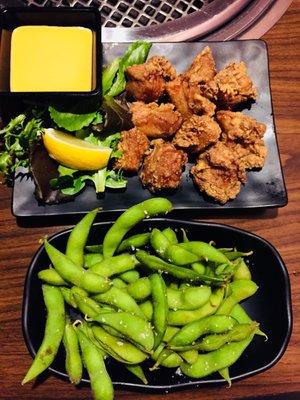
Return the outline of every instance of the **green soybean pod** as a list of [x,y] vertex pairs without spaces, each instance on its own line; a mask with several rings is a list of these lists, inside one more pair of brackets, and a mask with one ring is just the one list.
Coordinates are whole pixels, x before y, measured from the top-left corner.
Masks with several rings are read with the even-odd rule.
[[253,339],[253,334],[248,338],[239,342],[233,342],[226,344],[219,349],[205,354],[199,354],[196,362],[191,365],[187,363],[181,364],[181,371],[189,377],[196,378],[201,378],[211,374],[225,368],[230,366],[235,363]]
[[234,260],[241,257],[249,256],[253,254],[253,251],[246,252],[242,252],[234,250],[232,251],[224,251],[223,254],[230,260]]
[[128,292],[134,299],[138,301],[142,301],[149,297],[151,294],[151,285],[150,281],[148,277],[144,277],[142,278],[141,278],[135,282],[130,284],[128,284],[127,289]]
[[181,347],[190,345],[197,340],[197,339],[205,334],[212,333],[222,333],[231,330],[238,322],[231,317],[223,315],[212,315],[207,317],[191,322],[182,327],[180,331],[172,338],[168,345],[171,349],[176,350]]
[[77,308],[77,304],[75,300],[72,292],[71,289],[64,287],[60,287],[60,290],[63,296],[65,302],[69,305],[75,308]]
[[[234,318],[240,323],[249,323],[253,322],[252,320],[241,305],[240,304],[236,304],[233,308],[230,314],[233,318]],[[255,332],[255,334],[265,337],[267,340],[267,335],[262,331],[258,328],[257,328]]]
[[117,249],[117,253],[120,253],[126,250],[135,250],[136,248],[140,248],[145,246],[149,241],[150,237],[150,232],[146,232],[146,233],[137,234],[129,237],[128,238],[123,240]]
[[82,296],[76,293],[73,294],[78,309],[85,315],[92,318],[97,316],[100,313],[105,311],[97,302],[92,299],[91,298]]
[[160,344],[154,352],[152,356],[152,358],[156,361],[153,367],[149,368],[151,371],[156,369],[161,365],[168,368],[175,368],[179,366],[183,361],[183,360],[179,354],[168,349],[165,349],[165,345],[164,344]]
[[169,311],[168,317],[168,321],[169,325],[176,325],[180,326],[185,325],[190,322],[203,318],[210,315],[214,314],[220,305],[223,299],[224,295],[224,288],[217,288],[211,295],[207,303],[206,302],[203,306],[196,310],[185,310]]
[[99,293],[107,291],[110,287],[110,283],[108,279],[78,266],[66,256],[49,243],[47,240],[44,240],[45,249],[55,269],[63,279],[92,293]]
[[66,353],[65,367],[71,383],[77,385],[81,381],[82,375],[82,368],[83,370],[82,362],[80,354],[79,349],[78,337],[74,328],[69,320],[67,319],[64,332],[63,338],[63,342]]
[[168,200],[164,198],[155,197],[157,198],[151,198],[142,202],[131,207],[121,214],[105,235],[103,243],[103,253],[105,258],[109,257],[113,255],[120,244],[122,240],[128,231],[134,227],[135,225],[146,217],[150,217],[155,216],[159,214],[165,214],[172,210],[172,203]]
[[169,240],[159,229],[155,228],[151,231],[150,239],[150,243],[153,249],[158,255],[159,257],[164,258],[166,250],[170,244],[171,244]]
[[64,300],[60,289],[57,287],[47,285],[43,285],[42,288],[44,301],[47,311],[47,316],[44,337],[39,349],[32,363],[32,364],[22,382],[22,385],[32,380],[40,374],[51,365],[56,355],[63,336],[65,325],[65,313]]
[[175,289],[167,288],[167,293],[168,305],[170,309],[175,310],[193,310],[197,309],[203,305],[208,301],[211,294],[211,287],[202,285],[197,287],[189,287],[182,289],[177,290]]
[[148,321],[151,321],[153,316],[153,305],[151,301],[148,300],[144,302],[139,304],[140,309],[143,313]]
[[232,292],[228,297],[224,299],[222,303],[216,312],[216,314],[229,315],[234,306],[241,301],[253,295],[257,291],[258,287],[254,281],[244,279],[246,280],[238,280],[233,282],[229,285]]
[[247,265],[244,260],[241,260],[233,276],[233,280],[236,281],[234,280],[246,279],[251,280],[251,273],[248,266]]
[[180,329],[180,328],[172,326],[167,326],[163,340],[165,342],[169,342],[173,337]]
[[143,370],[140,365],[125,365],[126,369],[129,371],[139,379],[146,385],[148,384],[147,378],[146,377],[143,371]]
[[111,257],[106,258],[99,262],[93,265],[89,270],[100,275],[104,277],[108,277],[128,271],[134,269],[138,263],[137,260],[133,254],[125,253],[119,255]]
[[103,255],[99,253],[89,253],[84,255],[84,267],[89,269],[90,268],[97,263],[101,262],[103,259]]
[[182,358],[185,361],[189,364],[192,364],[196,362],[198,357],[198,351],[194,349],[189,349],[191,350],[180,351],[179,354]]
[[199,274],[202,275],[206,273],[206,268],[203,264],[198,261],[199,262],[192,263],[191,266],[194,271]]
[[177,236],[175,232],[172,228],[168,227],[167,226],[162,232],[172,245],[173,244],[177,244],[178,242]]
[[50,268],[48,269],[47,269],[39,271],[38,275],[39,279],[43,281],[48,284],[55,286],[61,286],[68,285],[66,281],[59,275],[55,269]]
[[94,400],[113,400],[114,396],[114,392],[112,383],[109,375],[106,370],[104,360],[102,355],[97,346],[91,342],[83,332],[79,329],[77,329],[77,333],[82,353],[82,357],[90,378],[91,389],[92,389]]
[[137,364],[142,362],[148,357],[146,353],[143,352],[132,344],[120,338],[114,336],[109,333],[99,326],[93,326],[92,330],[96,339],[100,342],[104,349],[108,347],[124,361],[122,362],[133,364]]
[[220,264],[226,263],[230,264],[230,262],[224,254],[219,250],[209,244],[205,242],[197,241],[191,241],[189,242],[181,243],[180,246],[185,249],[195,254],[201,258],[205,260],[211,261]]
[[103,245],[87,245],[86,247],[85,245],[85,250],[89,253],[98,253],[102,254],[103,250]]
[[166,286],[164,280],[160,274],[153,274],[148,278],[150,279],[152,295],[153,309],[153,315],[152,319],[154,327],[154,348],[156,348],[161,342],[165,333],[167,325],[168,304],[166,290]]
[[127,286],[127,283],[125,282],[120,278],[116,277],[117,278],[113,278],[112,281],[113,286],[115,287],[122,288],[120,289],[125,288],[126,290]]
[[90,230],[94,220],[99,210],[98,208],[86,214],[74,227],[71,232],[67,242],[66,251],[66,256],[75,264],[79,266],[79,267],[83,267],[84,261],[84,250]]
[[218,372],[225,381],[227,381],[228,385],[229,389],[230,388],[232,383],[231,380],[229,372],[229,368],[228,367],[224,367],[226,368],[223,368],[219,370],[218,371]]
[[128,293],[125,289],[122,289],[112,286],[107,292],[93,296],[93,299],[99,302],[111,305],[119,309],[132,314],[137,315],[142,318],[146,318],[136,302]]
[[134,270],[129,270],[131,271],[127,271],[119,275],[120,278],[127,283],[132,283],[136,281],[140,278],[140,275],[138,271]]
[[148,353],[153,349],[154,342],[154,338],[153,334],[152,329],[149,323],[143,319],[135,315],[130,314],[125,312],[116,312],[112,313],[100,314],[98,316],[92,317],[94,321],[98,322],[99,324],[103,324],[115,329],[132,343],[137,345]]

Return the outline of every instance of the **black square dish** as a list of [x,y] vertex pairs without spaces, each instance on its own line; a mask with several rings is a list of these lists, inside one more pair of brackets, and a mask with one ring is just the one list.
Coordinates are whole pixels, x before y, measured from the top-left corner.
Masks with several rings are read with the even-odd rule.
[[[69,101],[82,100],[97,96],[101,93],[102,60],[101,37],[101,18],[100,11],[94,7],[76,8],[68,8],[58,7],[50,8],[20,7],[1,8],[0,15],[1,42],[0,59],[0,76],[1,80],[0,87],[0,101],[8,99],[15,99],[27,100],[33,102],[48,102],[51,100],[68,102]],[[92,29],[93,34],[92,87],[92,91],[64,92],[15,92],[10,91],[10,60],[11,40],[13,29],[26,25],[33,26],[38,25],[43,26],[80,27]]]
[[[248,109],[244,109],[243,113],[252,117],[265,124],[267,129],[264,138],[268,154],[264,166],[261,170],[247,172],[247,181],[238,195],[234,200],[221,204],[200,194],[193,182],[189,172],[192,164],[187,164],[182,177],[181,186],[173,192],[165,195],[172,201],[175,210],[215,210],[231,210],[255,208],[280,207],[287,205],[287,196],[280,161],[274,124],[269,80],[267,47],[264,42],[260,40],[245,41],[182,43],[153,43],[149,56],[158,55],[163,55],[169,59],[179,73],[183,72],[199,52],[206,46],[210,47],[216,62],[217,71],[234,61],[244,61],[248,68],[249,74],[258,90],[259,96],[256,102]],[[47,216],[84,213],[93,208],[102,207],[104,212],[119,212],[136,203],[145,200],[151,196],[148,190],[143,188],[137,175],[128,177],[127,187],[124,191],[108,190],[97,198],[95,191],[92,186],[88,186],[70,202],[50,205],[40,205],[34,196],[35,186],[30,175],[26,174],[27,170],[20,169],[15,176],[13,194],[12,212],[16,217]],[[123,43],[104,43],[103,48],[103,62],[106,66],[113,60],[123,55],[129,44]]]
[[[259,289],[255,295],[242,304],[252,318],[259,322],[261,329],[269,336],[266,342],[263,337],[257,335],[238,361],[229,369],[233,381],[257,374],[270,368],[280,360],[288,344],[292,328],[292,316],[289,277],[285,266],[280,256],[274,247],[262,238],[245,231],[225,225],[165,219],[144,220],[132,233],[147,231],[155,227],[162,229],[169,226],[174,229],[185,228],[190,239],[195,240],[213,241],[220,247],[236,247],[242,251],[253,250],[253,254],[248,260],[253,279],[258,284]],[[25,341],[29,351],[33,357],[42,342],[45,320],[45,310],[41,290],[41,283],[36,274],[50,264],[43,245],[35,255],[30,265],[27,276],[24,291],[22,323]],[[143,385],[125,369],[110,360],[107,364],[109,373],[116,387],[122,387],[150,391],[166,391],[188,387],[196,387],[203,385],[225,383],[216,373],[200,380],[193,380],[177,372],[173,369],[161,368],[157,371],[151,373],[148,369],[144,368],[149,384]],[[112,222],[95,223],[90,234],[89,243],[94,244],[102,240]],[[64,363],[64,350],[61,348],[54,362],[49,370],[62,378],[66,378]],[[64,252],[70,229],[57,233],[50,239],[51,243]],[[83,382],[88,382],[88,378],[85,374]]]

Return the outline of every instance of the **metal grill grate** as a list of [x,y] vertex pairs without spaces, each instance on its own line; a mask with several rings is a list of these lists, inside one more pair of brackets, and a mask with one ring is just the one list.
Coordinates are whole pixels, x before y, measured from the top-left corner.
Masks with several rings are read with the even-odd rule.
[[148,1],[142,0],[108,0],[104,1],[94,0],[22,0],[26,5],[43,6],[69,6],[73,7],[80,6],[93,6],[97,7],[101,10],[102,20],[102,26],[107,27],[145,27],[175,20],[193,13],[200,10],[206,4],[210,3],[214,0],[152,0]]

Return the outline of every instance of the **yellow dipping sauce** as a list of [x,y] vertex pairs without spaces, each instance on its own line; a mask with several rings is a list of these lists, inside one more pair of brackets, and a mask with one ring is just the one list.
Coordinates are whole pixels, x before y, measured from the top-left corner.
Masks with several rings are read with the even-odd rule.
[[80,92],[92,90],[93,40],[93,33],[89,28],[77,27],[39,26],[20,26],[13,30],[11,41],[10,87],[11,92]]

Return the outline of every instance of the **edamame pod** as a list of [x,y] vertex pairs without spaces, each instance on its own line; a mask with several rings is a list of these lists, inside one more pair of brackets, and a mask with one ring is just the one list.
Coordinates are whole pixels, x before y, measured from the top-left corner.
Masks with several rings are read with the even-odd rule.
[[79,349],[78,337],[74,328],[69,320],[67,320],[66,323],[63,338],[63,342],[66,353],[65,367],[71,383],[77,385],[81,380],[83,367]]
[[205,334],[212,333],[222,333],[231,330],[238,322],[229,316],[217,315],[212,315],[205,318],[200,319],[196,321],[189,323],[183,327],[181,329],[171,340],[167,346],[174,350],[180,349],[184,346],[189,346],[199,338]]
[[171,243],[167,237],[158,229],[157,228],[153,228],[151,232],[150,239],[150,243],[152,247],[159,257],[164,258],[166,250]]
[[188,287],[184,289],[175,289],[167,288],[167,293],[168,305],[170,309],[175,310],[194,310],[202,306],[208,301],[211,294],[211,287],[202,285],[198,287]]
[[232,282],[229,286],[232,293],[226,298],[225,298],[216,312],[216,314],[225,315],[229,315],[234,306],[241,301],[253,295],[257,291],[258,287],[254,281],[246,280],[239,280]]
[[224,282],[224,279],[220,278],[208,277],[204,275],[199,275],[194,271],[190,269],[182,267],[172,264],[170,264],[162,260],[158,257],[150,255],[146,252],[141,250],[136,253],[136,257],[140,262],[143,265],[152,270],[161,272],[165,272],[177,278],[178,279],[192,281],[205,281],[209,280],[211,283],[220,284]]
[[139,304],[140,309],[143,313],[148,321],[151,321],[153,316],[153,307],[152,302],[149,300]]
[[224,254],[219,250],[207,243],[199,241],[190,241],[183,243],[179,244],[181,247],[195,254],[202,259],[214,262],[218,264],[221,264],[226,263],[230,264],[230,262]]
[[147,378],[146,377],[143,371],[143,370],[140,365],[125,365],[126,369],[129,371],[138,378],[146,385],[148,384]]
[[154,343],[154,338],[152,330],[150,324],[143,319],[137,316],[128,313],[122,312],[112,313],[100,314],[96,317],[92,317],[94,321],[96,321],[101,324],[107,325],[113,328],[120,333],[125,337],[131,342],[138,345],[147,352],[149,352],[152,350]]
[[199,309],[190,311],[191,310],[185,310],[169,311],[168,317],[168,321],[169,325],[179,325],[177,326],[185,325],[190,322],[203,318],[210,315],[214,314],[223,300],[224,292],[224,288],[217,288],[211,295],[207,303],[206,303],[201,307]]
[[68,285],[66,281],[64,281],[62,277],[58,274],[56,270],[52,268],[48,268],[50,269],[47,269],[39,271],[38,275],[39,279],[40,279],[46,283],[55,286],[59,286]]
[[127,342],[122,339],[115,337],[111,335],[99,326],[93,326],[92,330],[95,337],[101,344],[104,349],[108,347],[116,354],[121,358],[123,362],[133,364],[137,364],[143,362],[147,358],[147,354],[143,352],[131,343]]
[[148,232],[131,236],[127,239],[123,240],[117,249],[117,253],[120,253],[126,250],[135,250],[136,248],[140,248],[145,246],[149,241],[150,237],[150,233]]
[[172,228],[168,227],[169,228],[165,228],[162,232],[167,239],[168,239],[171,244],[177,244],[178,242],[177,236],[175,232]]
[[136,224],[146,217],[150,217],[155,216],[159,214],[165,214],[172,210],[172,203],[168,200],[164,198],[155,197],[157,198],[151,198],[133,206],[128,209],[122,214],[118,218],[105,235],[103,243],[103,253],[105,258],[109,257],[113,255],[120,244],[123,238],[129,230],[133,228]]
[[32,363],[32,364],[22,382],[22,385],[30,381],[35,378],[50,366],[56,355],[63,336],[65,325],[65,313],[64,300],[60,289],[57,287],[47,285],[43,285],[42,288],[44,301],[47,311],[47,316],[44,337],[39,349]]
[[86,247],[85,245],[85,250],[90,253],[98,253],[102,254],[103,250],[103,245],[87,245]]
[[[230,314],[233,318],[234,318],[240,323],[249,323],[253,322],[252,320],[240,304],[236,304],[233,308]],[[255,332],[257,335],[265,337],[267,341],[268,338],[266,334],[258,328],[257,328]]]
[[77,329],[77,333],[82,353],[84,364],[88,372],[90,378],[90,382],[93,394],[95,400],[113,400],[114,396],[114,392],[112,383],[109,375],[106,370],[103,357],[100,352],[97,346],[92,343],[80,329]]
[[44,240],[45,249],[55,269],[63,279],[92,293],[99,293],[107,291],[110,287],[110,283],[108,279],[97,274],[96,274],[89,270],[85,270],[75,264],[66,256],[49,243],[47,240]]
[[235,363],[253,339],[253,334],[248,338],[239,342],[233,342],[226,344],[219,349],[205,354],[199,354],[196,362],[191,365],[187,363],[182,363],[181,368],[182,372],[186,375],[193,378],[201,378],[211,374],[218,371],[222,369],[230,366]]
[[132,283],[136,281],[140,278],[140,275],[138,271],[134,270],[132,270],[124,272],[118,276],[124,281],[128,283]]
[[244,260],[241,260],[238,265],[236,270],[233,276],[233,281],[242,279],[246,279],[251,280],[251,273],[248,266],[247,265]]
[[84,216],[74,227],[71,232],[67,242],[66,251],[66,256],[76,265],[83,268],[84,260],[84,250],[91,227],[96,216],[99,210],[100,209],[95,209]]
[[168,304],[166,290],[166,286],[164,281],[161,275],[157,274],[153,274],[149,277],[151,285],[153,308],[153,315],[152,319],[154,327],[154,349],[160,344],[163,338],[167,325]]
[[90,268],[97,263],[101,262],[103,259],[103,255],[99,253],[89,253],[84,255],[84,267],[89,269]]
[[92,297],[99,302],[111,305],[117,308],[126,312],[131,313],[140,317],[144,319],[145,317],[143,313],[140,309],[136,302],[128,293],[125,289],[121,289],[113,286],[106,292]]
[[143,300],[150,296],[151,294],[151,285],[150,281],[148,277],[145,277],[141,278],[135,282],[128,285],[127,288],[128,293],[136,300],[138,301]]
[[138,264],[137,260],[134,255],[128,253],[124,253],[113,257],[106,258],[99,262],[93,265],[90,270],[91,271],[100,275],[103,277],[108,277],[128,271],[134,269],[137,264]]

